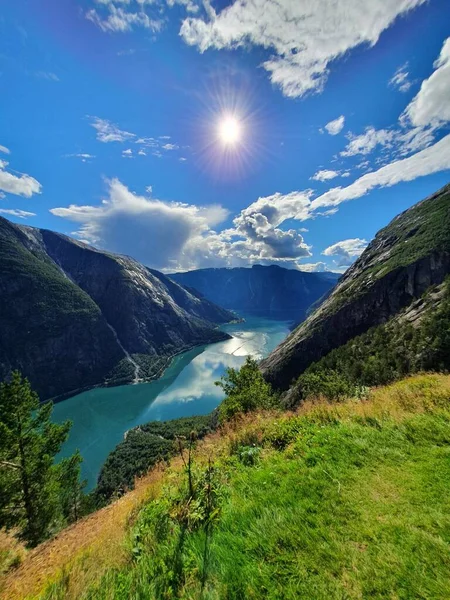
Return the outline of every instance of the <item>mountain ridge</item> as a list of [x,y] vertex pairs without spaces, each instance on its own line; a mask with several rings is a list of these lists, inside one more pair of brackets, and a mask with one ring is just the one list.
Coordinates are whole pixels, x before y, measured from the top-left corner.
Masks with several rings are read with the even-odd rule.
[[20,369],[29,379],[43,399],[65,396],[99,385],[151,379],[163,369],[174,355],[194,346],[227,339],[229,335],[216,330],[216,325],[234,319],[233,314],[190,292],[158,272],[147,268],[131,258],[104,252],[62,234],[12,223],[0,217],[0,333],[0,377],[5,378],[12,369]]
[[257,265],[250,267],[208,268],[170,274],[171,279],[196,290],[204,297],[228,309],[238,310],[260,316],[272,318],[281,316],[289,318],[297,323],[305,318],[308,308],[326,294],[338,279],[340,275],[333,273],[310,273],[292,269],[288,269],[275,265],[267,266]]
[[384,323],[421,296],[430,286],[441,284],[450,271],[450,184],[441,189],[394,218],[389,225],[380,230],[361,256],[340,280],[328,298],[268,357],[260,364],[266,379],[279,389],[286,390],[295,379],[312,363],[320,359],[329,352],[376,325]]

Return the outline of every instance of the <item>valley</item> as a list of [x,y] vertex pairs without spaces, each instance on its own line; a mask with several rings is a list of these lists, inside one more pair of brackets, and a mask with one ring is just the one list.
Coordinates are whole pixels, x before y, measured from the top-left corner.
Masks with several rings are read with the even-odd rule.
[[224,325],[220,329],[230,335],[231,339],[206,346],[200,346],[176,356],[160,378],[153,382],[106,388],[97,388],[72,397],[55,405],[53,415],[54,422],[63,422],[69,418],[73,423],[69,437],[60,456],[70,456],[76,449],[80,450],[83,460],[81,470],[83,479],[87,479],[89,491],[95,486],[99,472],[108,455],[123,438],[126,431],[149,421],[176,419],[182,417],[207,414],[216,408],[223,398],[223,391],[213,384],[223,375],[227,367],[239,368],[248,354],[260,359],[268,355],[289,333],[290,321],[269,319],[245,314],[244,322]]

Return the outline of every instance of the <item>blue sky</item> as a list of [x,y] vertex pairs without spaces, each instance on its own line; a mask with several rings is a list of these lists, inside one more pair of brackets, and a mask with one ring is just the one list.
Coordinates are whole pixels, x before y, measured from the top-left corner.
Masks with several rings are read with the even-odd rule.
[[[387,224],[395,215],[450,181],[450,4],[445,0],[276,0],[17,0],[3,4],[0,17],[0,214],[16,222],[61,231],[102,248],[132,256],[150,266],[167,271],[213,266],[238,266],[261,263],[311,270],[345,270],[380,228]],[[238,142],[228,144],[218,132],[230,116],[239,130]]]

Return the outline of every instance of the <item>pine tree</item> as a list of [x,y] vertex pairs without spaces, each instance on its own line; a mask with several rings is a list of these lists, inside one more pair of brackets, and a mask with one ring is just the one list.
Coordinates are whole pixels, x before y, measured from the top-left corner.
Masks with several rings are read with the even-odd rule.
[[63,459],[59,464],[59,479],[61,491],[60,496],[62,512],[66,521],[70,523],[78,520],[82,515],[86,498],[82,492],[87,482],[86,480],[80,481],[80,467],[83,460],[78,450],[71,457]]
[[51,423],[52,403],[40,404],[37,394],[33,392],[28,381],[17,371],[12,374],[10,381],[0,384],[0,526],[19,528],[22,537],[33,547],[51,534],[52,528],[60,524],[63,517],[61,506],[61,467],[54,464],[54,458],[67,438],[72,423],[66,422],[62,425]]

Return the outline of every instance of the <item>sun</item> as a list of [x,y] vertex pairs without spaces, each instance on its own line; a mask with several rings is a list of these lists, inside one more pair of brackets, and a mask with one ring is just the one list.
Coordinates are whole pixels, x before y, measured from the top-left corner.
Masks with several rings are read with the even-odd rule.
[[229,115],[225,115],[220,121],[218,125],[218,135],[219,139],[224,145],[229,146],[233,146],[237,144],[241,140],[242,134],[242,125],[240,121],[235,116]]

